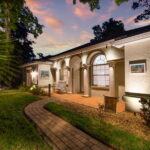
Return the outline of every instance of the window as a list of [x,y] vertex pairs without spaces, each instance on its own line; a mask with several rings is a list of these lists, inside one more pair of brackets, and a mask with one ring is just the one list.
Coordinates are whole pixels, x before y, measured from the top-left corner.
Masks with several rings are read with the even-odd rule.
[[109,64],[108,66],[107,61],[105,55],[99,55],[97,56],[96,56],[93,62],[92,69],[92,85],[94,86],[109,87]]

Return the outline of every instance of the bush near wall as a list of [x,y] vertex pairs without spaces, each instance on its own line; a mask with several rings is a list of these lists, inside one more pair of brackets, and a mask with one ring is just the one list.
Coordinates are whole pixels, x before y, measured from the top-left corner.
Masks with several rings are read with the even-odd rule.
[[141,98],[140,102],[141,102],[142,106],[141,113],[142,118],[143,117],[146,122],[146,123],[150,128],[150,98]]
[[26,87],[23,85],[18,88],[22,91],[29,92],[30,92],[34,95],[39,95],[46,96],[49,94],[47,93],[39,87],[37,85],[33,85],[30,87]]

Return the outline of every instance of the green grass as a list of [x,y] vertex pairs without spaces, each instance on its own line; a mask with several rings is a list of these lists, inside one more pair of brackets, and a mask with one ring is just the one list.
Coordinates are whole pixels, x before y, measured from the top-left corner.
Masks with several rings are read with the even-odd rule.
[[48,110],[59,116],[65,120],[69,122],[73,125],[77,127],[82,130],[91,135],[97,139],[114,147],[118,149],[125,150],[150,150],[150,141],[147,141],[132,134],[126,131],[122,130],[116,126],[114,126],[105,122],[104,121],[95,119],[88,116],[83,115],[72,111],[72,110],[67,109],[60,105],[55,103],[50,103],[45,106],[45,108]]
[[36,129],[35,128],[32,123],[30,123],[23,113],[23,110],[26,105],[35,101],[39,99],[38,97],[22,92],[15,90],[10,90],[8,91],[1,91],[0,94],[0,150],[50,150],[50,148],[46,145]]

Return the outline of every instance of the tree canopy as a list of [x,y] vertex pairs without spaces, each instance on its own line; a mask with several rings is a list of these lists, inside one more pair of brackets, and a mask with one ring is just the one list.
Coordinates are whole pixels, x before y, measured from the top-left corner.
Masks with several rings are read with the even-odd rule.
[[0,82],[10,87],[16,85],[17,81],[19,81],[21,73],[19,66],[24,63],[29,61],[35,57],[34,53],[33,52],[32,45],[33,41],[29,40],[28,36],[29,34],[33,35],[33,37],[37,38],[42,32],[42,30],[43,26],[39,24],[37,17],[33,16],[32,12],[29,9],[29,8],[24,5],[26,1],[22,0],[17,1],[15,0],[1,0],[0,3],[0,33],[1,31],[0,42],[1,47],[0,50],[0,61],[1,59],[0,66]]
[[[150,0],[134,0],[132,4],[131,8],[135,10],[136,9],[144,8],[144,9],[143,13],[142,13],[136,17],[135,22],[139,22],[138,21],[150,19]],[[82,3],[85,4],[89,4],[91,10],[93,11],[95,9],[99,9],[100,7],[100,0],[78,0]],[[127,2],[130,0],[114,0],[117,5],[121,5],[123,2]],[[76,0],[73,0],[73,4],[76,4]]]
[[[90,9],[93,11],[95,9],[99,9],[100,7],[100,0],[78,0],[82,3],[85,4],[89,4]],[[121,3],[129,1],[130,0],[114,0],[117,5],[120,5]],[[77,0],[73,0],[73,4],[76,4]]]
[[124,23],[123,25],[122,21],[115,20],[112,18],[110,18],[110,19],[102,24],[102,25],[103,26],[97,25],[92,28],[93,30],[94,35],[95,35],[94,39],[91,40],[91,42],[94,42],[99,41],[103,39],[108,39],[115,35],[117,35],[125,31],[124,27]]
[[144,9],[143,13],[137,16],[135,20],[135,22],[138,22],[142,20],[146,20],[150,19],[150,0],[136,0],[135,2],[134,0],[132,7],[133,9],[137,9],[144,8]]

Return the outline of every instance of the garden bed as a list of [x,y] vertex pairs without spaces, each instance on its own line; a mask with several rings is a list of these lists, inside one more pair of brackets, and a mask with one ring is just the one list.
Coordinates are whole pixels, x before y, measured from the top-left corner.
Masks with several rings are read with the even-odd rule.
[[[131,112],[127,112],[117,113],[118,114],[111,112],[104,112],[102,116],[102,119],[107,122],[117,126],[121,128],[122,129],[134,134],[135,135],[143,138],[150,141],[150,128],[149,128],[145,125],[145,121],[143,120],[139,114],[136,114],[136,116],[132,113]],[[73,110],[75,112],[77,112],[86,115],[96,118],[99,118],[98,111],[94,108],[72,102],[69,102],[71,101],[56,98],[52,98],[51,100],[56,103],[60,104],[66,108]]]
[[115,148],[115,149],[126,150],[149,150],[150,148],[150,141],[145,140],[136,136],[133,134],[123,130],[116,126],[110,124],[100,119],[94,118],[90,116],[84,115],[80,113],[74,111],[70,108],[66,108],[60,104],[57,104],[56,102],[52,102],[48,104],[44,107],[48,110],[59,116],[65,120],[69,122],[73,125],[80,129],[99,140]]

